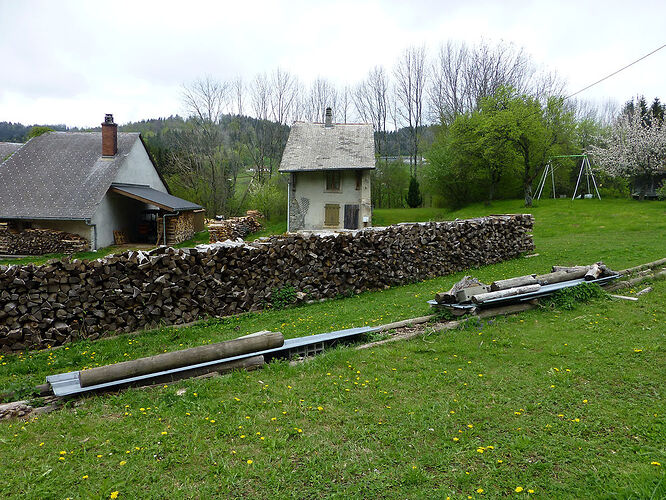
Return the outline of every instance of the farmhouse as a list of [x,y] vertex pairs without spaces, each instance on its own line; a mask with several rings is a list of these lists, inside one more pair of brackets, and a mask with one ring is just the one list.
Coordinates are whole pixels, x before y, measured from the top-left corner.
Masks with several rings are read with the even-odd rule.
[[297,122],[293,124],[285,149],[279,171],[289,175],[288,202],[288,231],[356,229],[371,226],[371,196],[370,173],[375,167],[375,159],[373,129],[372,124],[349,124],[333,123],[331,108],[327,108],[325,123],[311,123]]
[[112,115],[107,114],[101,132],[51,132],[31,139],[0,164],[0,220],[5,238],[3,253],[42,253],[55,250],[40,244],[37,236],[20,238],[21,234],[48,235],[53,239],[52,231],[62,231],[64,240],[75,235],[85,238],[88,247],[93,250],[116,243],[135,242],[172,244],[192,237],[195,231],[195,212],[202,208],[198,205],[171,195],[166,184],[154,166],[139,133],[118,133]]

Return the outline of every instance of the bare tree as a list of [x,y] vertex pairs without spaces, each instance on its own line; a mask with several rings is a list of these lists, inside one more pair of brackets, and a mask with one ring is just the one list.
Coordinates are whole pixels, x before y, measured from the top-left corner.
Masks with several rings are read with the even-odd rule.
[[502,42],[492,45],[484,41],[474,46],[469,46],[463,42],[457,43],[449,41],[441,47],[432,68],[432,82],[428,89],[431,119],[438,119],[442,123],[451,123],[458,114],[478,110],[481,100],[494,94],[499,88],[504,86],[513,88],[520,93],[530,93],[544,102],[551,96],[562,94],[564,87],[562,79],[554,72],[537,72],[528,54],[509,43]]
[[396,81],[396,89],[403,123],[407,126],[410,137],[410,172],[413,177],[416,173],[419,160],[419,138],[423,120],[423,97],[427,81],[426,50],[424,45],[420,47],[411,47],[405,50],[394,69],[394,74]]
[[323,122],[325,119],[325,109],[330,106],[336,114],[337,92],[334,86],[326,79],[319,77],[311,85],[305,108],[305,117],[308,121],[315,122]]
[[469,49],[466,44],[448,41],[445,45],[440,46],[437,58],[433,65],[432,72],[432,83],[428,90],[430,102],[431,117],[433,121],[438,120],[443,123],[450,123],[455,116],[465,111],[466,99],[466,67]]
[[338,104],[338,116],[342,123],[347,123],[348,121],[350,109],[352,101],[352,95],[351,90],[348,85],[344,85],[339,95]]
[[376,132],[375,137],[375,149],[377,154],[381,156],[385,149],[386,135],[386,126],[388,110],[388,96],[389,84],[388,77],[383,67],[378,66],[371,70],[365,80],[356,86],[353,97],[356,110],[363,121],[373,124]]
[[227,102],[229,91],[228,85],[217,81],[208,76],[183,87],[182,98],[188,118],[188,127],[179,137],[178,153],[174,159],[174,164],[182,174],[183,182],[200,191],[202,198],[210,214],[226,213],[229,199],[233,194],[234,186],[229,183],[229,166],[224,156],[222,131],[220,125]]
[[231,83],[230,85],[232,96],[232,113],[238,116],[242,116],[244,109],[244,100],[246,88],[245,82],[241,76],[237,76]]

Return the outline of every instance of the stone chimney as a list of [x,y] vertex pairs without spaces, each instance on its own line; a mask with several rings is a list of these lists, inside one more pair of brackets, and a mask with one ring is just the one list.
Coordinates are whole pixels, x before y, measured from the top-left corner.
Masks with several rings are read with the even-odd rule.
[[326,108],[325,117],[325,127],[333,127],[332,118],[332,109],[329,107]]
[[102,127],[102,156],[107,157],[115,156],[117,152],[117,124],[114,123],[112,114],[106,114],[104,121],[101,125]]

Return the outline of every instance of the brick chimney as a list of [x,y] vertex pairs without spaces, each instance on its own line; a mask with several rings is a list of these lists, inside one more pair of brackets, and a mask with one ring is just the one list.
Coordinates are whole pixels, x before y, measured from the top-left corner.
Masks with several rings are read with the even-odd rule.
[[106,114],[104,121],[101,125],[102,127],[102,156],[107,157],[113,157],[117,152],[117,124],[114,123],[112,114]]
[[326,108],[325,117],[325,127],[333,127],[332,120],[332,109],[329,107]]

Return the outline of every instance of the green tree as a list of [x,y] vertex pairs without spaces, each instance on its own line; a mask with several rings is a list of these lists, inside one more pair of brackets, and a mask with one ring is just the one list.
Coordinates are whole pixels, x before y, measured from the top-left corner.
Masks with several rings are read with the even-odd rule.
[[54,131],[54,129],[50,127],[44,126],[33,126],[30,130],[27,136],[28,140],[37,137],[46,133]]
[[573,139],[574,125],[573,111],[565,106],[563,98],[551,97],[544,103],[535,97],[527,94],[520,94],[511,88],[503,87],[492,96],[483,100],[480,108],[481,122],[481,129],[489,144],[493,144],[497,147],[509,146],[517,156],[521,164],[522,178],[525,206],[530,207],[532,203],[532,186],[536,177],[541,174],[550,157],[565,152]]

